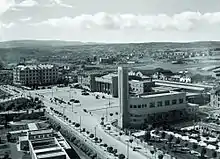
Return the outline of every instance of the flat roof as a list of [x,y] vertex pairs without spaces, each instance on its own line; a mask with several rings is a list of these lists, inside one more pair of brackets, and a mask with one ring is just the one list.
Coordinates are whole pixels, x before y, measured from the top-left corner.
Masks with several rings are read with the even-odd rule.
[[186,94],[183,92],[179,92],[169,91],[171,92],[166,93],[168,92],[165,93],[163,92],[155,94],[141,95],[140,98],[148,98],[155,97],[166,96],[175,95],[182,94]]
[[38,129],[35,123],[29,123],[28,126],[29,130],[38,130]]
[[51,129],[48,129],[44,130],[36,130],[28,132],[32,135],[34,135],[43,134],[52,133],[54,131]]
[[68,155],[64,152],[63,151],[59,152],[49,153],[47,154],[37,155],[37,158],[40,159],[52,157],[58,156],[56,157],[61,156],[62,156],[66,155],[64,156]]
[[36,153],[48,152],[49,153],[51,151],[58,150],[62,151],[61,147],[57,146],[48,148],[38,149],[34,150],[35,153],[38,154]]

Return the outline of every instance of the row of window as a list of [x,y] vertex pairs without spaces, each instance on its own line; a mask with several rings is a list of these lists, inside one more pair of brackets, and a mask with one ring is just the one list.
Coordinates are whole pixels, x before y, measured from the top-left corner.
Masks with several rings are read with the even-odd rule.
[[[163,101],[158,101],[157,103],[153,102],[149,103],[149,108],[153,108],[157,106],[158,107],[162,107],[163,105],[165,106],[173,105],[177,104],[177,99],[173,99],[172,101],[168,100],[165,100],[164,105],[163,103]],[[130,108],[146,108],[147,106],[147,104],[141,104],[137,105],[130,105]],[[182,104],[184,102],[183,98],[180,98],[179,100],[179,104]]]

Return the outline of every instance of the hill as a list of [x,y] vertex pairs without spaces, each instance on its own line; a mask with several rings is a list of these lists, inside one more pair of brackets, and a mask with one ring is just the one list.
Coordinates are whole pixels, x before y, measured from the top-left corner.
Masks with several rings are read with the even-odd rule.
[[68,46],[79,45],[83,45],[87,44],[82,42],[76,41],[67,41],[51,40],[16,40],[12,41],[0,42],[0,48],[12,48],[23,47],[27,47],[31,48],[30,47],[34,48],[39,47],[57,47]]

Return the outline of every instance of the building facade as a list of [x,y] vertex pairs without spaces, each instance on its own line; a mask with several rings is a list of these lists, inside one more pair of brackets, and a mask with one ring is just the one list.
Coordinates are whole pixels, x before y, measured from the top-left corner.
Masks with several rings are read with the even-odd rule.
[[183,92],[176,92],[168,91],[166,92],[162,92],[154,93],[146,95],[141,95],[137,97],[130,97],[129,100],[128,112],[129,116],[129,122],[130,126],[140,126],[145,123],[155,123],[165,121],[171,121],[183,117],[187,107],[186,96],[187,95]]
[[13,73],[13,83],[17,85],[33,86],[46,85],[56,84],[58,80],[59,77],[58,72],[58,67],[54,66],[56,65],[51,65],[47,64],[43,65],[39,64],[41,65],[19,65],[14,68]]
[[105,75],[100,77],[95,77],[95,91],[110,94],[114,97],[118,97],[118,78],[117,74],[107,74],[109,75]]
[[131,80],[130,82],[129,80],[130,91],[137,94],[143,94],[143,93],[152,91],[152,87],[156,86],[155,85],[155,82],[151,81],[143,81],[135,80]]
[[195,114],[198,109],[198,105],[189,105],[186,100],[186,92],[180,92],[168,90],[164,91],[153,92],[153,91],[143,94],[129,95],[128,78],[127,69],[119,66],[118,71],[119,100],[120,112],[120,117],[118,121],[119,126],[123,129],[123,128],[136,127],[140,127],[150,123],[157,123],[175,121],[186,118],[191,114],[195,115]]
[[211,91],[210,98],[210,106],[213,107],[220,107],[220,87],[215,87],[217,88],[213,88]]

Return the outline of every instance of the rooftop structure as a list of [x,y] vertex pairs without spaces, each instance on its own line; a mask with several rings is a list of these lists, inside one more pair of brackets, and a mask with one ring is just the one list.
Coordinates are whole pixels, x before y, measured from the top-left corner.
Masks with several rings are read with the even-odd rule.
[[22,133],[24,134],[19,137],[19,149],[22,150],[27,150],[29,149],[32,159],[69,159],[69,157],[66,152],[65,150],[67,150],[71,149],[71,148],[64,138],[60,133],[61,132],[57,132],[52,129],[41,129],[43,130],[26,131],[26,133]]

